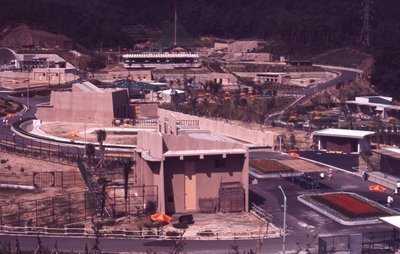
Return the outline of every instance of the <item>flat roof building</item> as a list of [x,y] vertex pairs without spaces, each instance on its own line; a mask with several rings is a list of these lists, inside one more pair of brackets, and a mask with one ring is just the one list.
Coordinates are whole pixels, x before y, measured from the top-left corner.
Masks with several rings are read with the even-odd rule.
[[126,54],[122,55],[123,64],[126,69],[164,69],[187,68],[197,68],[201,67],[201,63],[198,54],[193,53],[189,50],[185,48],[181,47],[173,47],[164,52],[150,52],[142,53]]
[[364,151],[369,151],[370,147],[370,142],[368,138],[369,136],[374,134],[376,132],[368,131],[353,130],[341,129],[332,129],[330,128],[312,132],[312,136],[317,140],[318,146],[318,150],[324,150],[336,152],[353,153],[360,153]]
[[[159,132],[139,132],[137,147],[134,156],[136,163],[137,184],[149,186],[156,185],[158,193],[146,193],[150,195],[158,195],[157,207],[159,212],[167,214],[199,211],[204,212],[235,212],[248,211],[248,170],[249,164],[248,147],[228,138],[198,129],[195,120],[177,121],[171,113],[168,119],[160,119]],[[178,133],[173,129],[176,124],[182,128]]]
[[392,101],[392,97],[380,96],[363,96],[361,97],[357,97],[352,101],[346,101],[346,106],[349,112],[356,114],[360,114],[368,116],[376,116],[380,117],[384,119],[391,117],[398,119],[400,118],[400,105],[393,105]]

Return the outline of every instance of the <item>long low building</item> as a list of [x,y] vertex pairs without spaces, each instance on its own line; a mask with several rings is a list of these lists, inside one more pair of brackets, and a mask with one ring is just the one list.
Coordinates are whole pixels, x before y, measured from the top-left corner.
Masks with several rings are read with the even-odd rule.
[[124,67],[128,69],[163,69],[186,68],[197,68],[201,67],[201,63],[199,59],[199,55],[192,53],[177,53],[161,52],[156,53],[147,53],[129,54],[125,54],[122,56],[123,62]]

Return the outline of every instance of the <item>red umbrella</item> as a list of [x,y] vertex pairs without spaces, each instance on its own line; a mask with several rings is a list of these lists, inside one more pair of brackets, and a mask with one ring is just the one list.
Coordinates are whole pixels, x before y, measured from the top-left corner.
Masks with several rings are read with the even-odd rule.
[[370,187],[369,185],[369,190],[373,191],[384,192],[387,190],[385,187],[378,185],[371,185]]
[[173,219],[169,216],[165,214],[161,214],[157,213],[158,214],[154,214],[150,216],[152,221],[159,222],[165,222],[170,223],[172,220]]

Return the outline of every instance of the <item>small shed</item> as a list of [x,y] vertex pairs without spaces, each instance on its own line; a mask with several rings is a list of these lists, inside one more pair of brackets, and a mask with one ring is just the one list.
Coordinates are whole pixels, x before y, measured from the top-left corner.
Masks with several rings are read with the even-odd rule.
[[369,131],[338,129],[330,128],[312,132],[313,137],[317,140],[318,146],[318,150],[325,150],[329,152],[357,153],[358,154],[364,151],[370,151],[370,143],[369,136],[373,135],[376,132]]

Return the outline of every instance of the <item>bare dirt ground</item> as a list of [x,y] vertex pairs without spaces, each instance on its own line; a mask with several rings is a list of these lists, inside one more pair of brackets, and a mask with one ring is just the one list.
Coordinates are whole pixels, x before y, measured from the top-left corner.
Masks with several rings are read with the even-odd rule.
[[7,202],[13,202],[13,203],[36,199],[40,199],[62,194],[83,191],[85,190],[85,185],[77,168],[72,166],[68,166],[25,157],[8,153],[0,152],[0,184],[26,185],[33,186],[33,172],[59,171],[63,171],[65,174],[63,187],[38,189],[32,191],[28,190],[7,189],[1,188],[0,191],[0,203]]
[[[42,131],[50,135],[64,138],[77,140],[81,141],[85,141],[85,125],[82,123],[73,123],[51,122],[43,122],[40,128]],[[105,145],[110,144],[123,144],[132,145],[136,144],[137,140],[137,135],[133,134],[113,134],[107,131],[107,137],[104,143]],[[92,143],[97,143],[97,137],[95,131],[99,129],[116,128],[123,130],[130,128],[127,126],[117,127],[109,125],[90,124],[86,124],[86,141]]]

